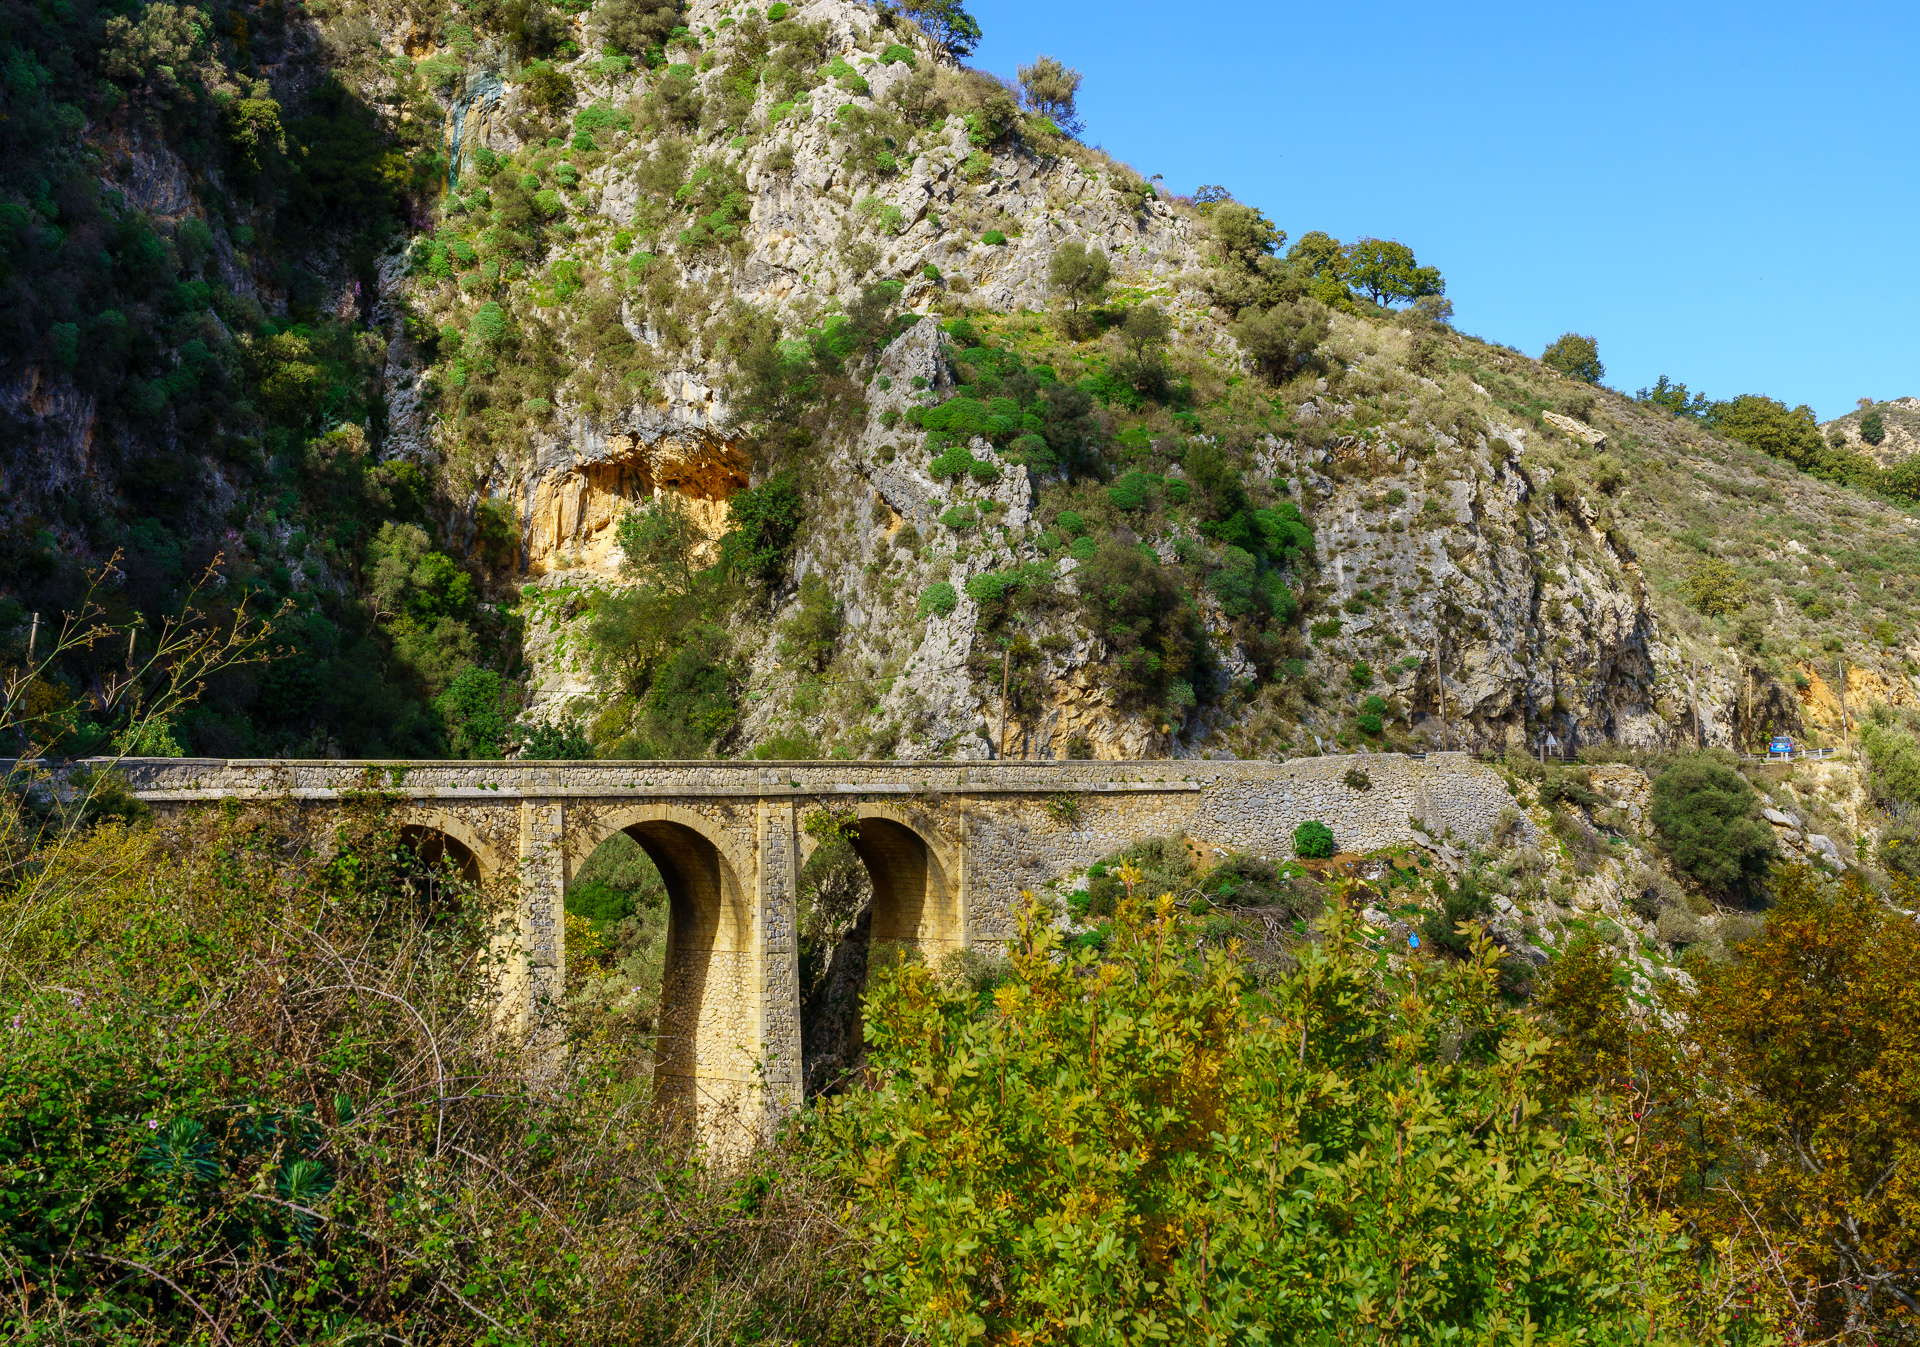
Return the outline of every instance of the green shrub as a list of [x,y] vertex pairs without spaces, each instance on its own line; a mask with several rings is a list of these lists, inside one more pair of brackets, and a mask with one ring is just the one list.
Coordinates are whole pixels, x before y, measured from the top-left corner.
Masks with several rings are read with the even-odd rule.
[[958,595],[953,585],[945,581],[938,581],[930,584],[923,589],[919,598],[918,611],[921,616],[931,615],[943,617],[951,614],[957,607]]
[[529,728],[522,738],[519,756],[526,760],[549,760],[576,761],[591,760],[596,756],[587,733],[577,718],[564,717],[554,721],[537,723]]
[[1737,611],[1751,602],[1751,596],[1743,579],[1730,563],[1716,557],[1708,557],[1693,568],[1682,586],[1687,598],[1696,608],[1710,616],[1720,616]]
[[1382,717],[1377,714],[1363,712],[1356,717],[1356,723],[1362,733],[1370,737],[1378,737],[1382,734],[1384,726]]
[[1869,721],[1861,728],[1861,742],[1869,760],[1871,789],[1875,799],[1885,804],[1906,805],[1920,803],[1920,745],[1908,731],[1877,725]]
[[1491,900],[1481,889],[1476,874],[1470,870],[1463,873],[1452,888],[1441,883],[1441,906],[1439,911],[1429,911],[1421,920],[1421,932],[1425,945],[1433,951],[1464,958],[1470,950],[1470,937],[1462,934],[1456,929],[1461,923],[1479,923],[1491,909]]
[[1650,816],[1675,867],[1710,893],[1729,898],[1750,900],[1757,896],[1777,849],[1771,828],[1759,817],[1759,801],[1750,784],[1734,767],[1711,753],[1686,756],[1669,765],[1655,782]]
[[1334,834],[1326,824],[1316,820],[1306,820],[1295,829],[1293,841],[1296,855],[1305,859],[1323,859],[1333,856],[1336,850]]
[[979,515],[975,507],[970,504],[963,503],[946,510],[940,517],[939,522],[950,529],[959,530],[970,529],[979,523]]
[[759,486],[737,492],[728,502],[729,530],[721,539],[721,562],[738,577],[769,586],[784,572],[787,553],[793,544],[804,506],[797,481],[791,474],[782,473],[768,479]]
[[1905,812],[1882,828],[1877,854],[1880,864],[1891,873],[1913,880],[1920,879],[1920,818]]
[[899,43],[894,43],[887,46],[880,55],[879,60],[882,64],[904,63],[911,68],[917,68],[917,61],[911,49]]
[[971,471],[976,461],[964,444],[952,444],[929,463],[928,472],[937,480],[953,479],[965,475]]
[[1149,507],[1163,479],[1156,475],[1136,470],[1124,474],[1113,487],[1108,488],[1108,498],[1117,508],[1128,511],[1137,511]]
[[456,757],[474,759],[495,759],[503,757],[511,719],[505,707],[507,689],[499,673],[471,664],[455,677],[450,685],[433,703],[445,723],[448,739]]
[[1604,378],[1605,369],[1598,355],[1597,344],[1592,337],[1567,332],[1546,348],[1541,357],[1541,363],[1570,378],[1596,385]]
[[941,272],[938,266],[929,261],[923,268],[923,275],[929,282],[938,282],[941,278]]
[[1364,688],[1371,686],[1374,676],[1370,665],[1364,661],[1358,661],[1349,668],[1349,678],[1355,687]]
[[1884,419],[1876,407],[1868,411],[1862,416],[1859,426],[1861,439],[1867,444],[1877,447],[1883,443],[1886,433]]
[[1004,245],[1008,242],[1006,234],[999,230],[988,230],[982,236],[982,242],[991,246],[999,246]]
[[1197,607],[1185,593],[1176,574],[1161,565],[1148,548],[1110,538],[1095,548],[1088,538],[1076,543],[1072,555],[1088,557],[1076,577],[1083,620],[1109,644],[1111,688],[1117,704],[1131,708],[1161,707],[1172,684],[1188,678],[1196,662],[1205,658],[1209,647]]

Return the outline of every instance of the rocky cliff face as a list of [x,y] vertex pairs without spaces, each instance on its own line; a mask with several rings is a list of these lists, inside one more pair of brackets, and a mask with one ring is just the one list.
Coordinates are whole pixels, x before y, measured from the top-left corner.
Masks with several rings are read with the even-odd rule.
[[[338,471],[365,482],[363,508],[414,520],[478,582],[523,655],[489,650],[486,621],[439,653],[405,644],[392,607],[373,611],[384,678],[409,677],[430,697],[470,658],[516,677],[526,717],[601,716],[621,699],[587,633],[598,606],[633,583],[615,537],[624,514],[664,495],[683,501],[694,526],[693,565],[714,563],[739,493],[798,471],[805,502],[770,588],[724,613],[739,713],[712,752],[802,742],[847,753],[1151,756],[1444,745],[1529,751],[1606,742],[1750,744],[1770,730],[1837,732],[1842,657],[1850,702],[1914,703],[1904,518],[1610,392],[1571,385],[1516,353],[1359,303],[1335,314],[1310,360],[1261,373],[1231,336],[1211,208],[1159,196],[1131,170],[1040,125],[990,77],[954,69],[912,28],[851,0],[806,0],[779,19],[698,0],[654,70],[604,55],[595,11],[572,15],[539,64],[500,33],[345,9],[287,24],[260,70],[293,125],[334,73],[420,165],[399,234],[371,265],[324,237],[268,239],[265,208],[236,205],[233,167],[207,166],[138,118],[101,129],[105,179],[213,300],[166,339],[226,360],[238,433],[134,419],[79,371],[32,359],[0,372],[13,449],[0,464],[21,538],[97,562],[134,541],[160,459],[196,553],[139,533],[140,574],[220,550],[241,578],[332,614],[372,581],[375,517],[347,530],[319,502]],[[1143,692],[1117,675],[1127,642],[1088,595],[1085,567],[1109,543],[1149,551],[1191,615],[1182,650],[1140,648],[1182,667]],[[774,445],[753,354],[819,344],[865,305],[899,318],[883,340],[836,357],[801,425]],[[1086,389],[1087,410],[1039,455],[1006,433],[929,434],[919,419],[957,398],[1010,407],[1030,437],[1045,407],[1033,389]],[[1049,264],[1067,242],[1110,258],[1112,282],[1070,335]],[[365,360],[368,387],[268,429],[280,385]],[[1141,395],[1123,319],[1151,304],[1170,319],[1161,388]],[[799,661],[784,631],[816,576],[837,602],[831,643]],[[1296,506],[1312,540],[1302,551],[1251,554],[1244,515]],[[1885,455],[1905,453],[1909,405],[1884,403]],[[1733,590],[1703,601],[1696,584],[1708,560],[1732,568]],[[440,599],[415,595],[412,632],[436,631]],[[92,492],[120,522],[86,522],[71,502]]]

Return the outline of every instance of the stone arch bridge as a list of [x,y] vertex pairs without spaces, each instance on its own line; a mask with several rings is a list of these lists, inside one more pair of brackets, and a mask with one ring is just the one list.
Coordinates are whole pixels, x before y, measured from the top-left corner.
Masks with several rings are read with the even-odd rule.
[[1499,774],[1457,752],[1421,757],[1381,754],[1290,761],[524,762],[392,762],[127,759],[117,765],[136,795],[161,812],[188,810],[229,799],[286,800],[319,812],[373,788],[396,800],[402,827],[476,878],[517,877],[518,984],[504,990],[526,1026],[564,982],[563,894],[587,857],[614,832],[627,832],[649,853],[666,883],[670,909],[657,1076],[663,1096],[748,1117],[796,1103],[802,1083],[795,906],[797,876],[814,843],[803,827],[808,813],[825,805],[859,818],[857,844],[875,890],[872,938],[913,944],[934,961],[948,951],[1010,937],[1019,892],[1081,867],[1143,837],[1183,833],[1212,847],[1290,857],[1293,828],[1309,818],[1328,823],[1342,848],[1363,850],[1435,836],[1481,838],[1512,800]]

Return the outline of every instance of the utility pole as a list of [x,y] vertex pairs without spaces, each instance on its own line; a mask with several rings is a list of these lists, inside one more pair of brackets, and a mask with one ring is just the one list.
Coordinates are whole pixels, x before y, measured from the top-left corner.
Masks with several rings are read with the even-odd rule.
[[1836,655],[1837,688],[1842,720],[1841,728],[1843,739],[1849,736],[1849,718],[1846,700],[1847,676],[1844,658]]
[[1753,687],[1752,668],[1749,664],[1745,669],[1746,710],[1744,731],[1747,742],[1751,746],[1753,738]]
[[1003,678],[1002,701],[1000,711],[999,742],[999,757],[1004,760],[1006,756],[1006,730],[1007,706],[1010,684],[1010,647],[1003,650]]
[[1698,687],[1699,661],[1691,661],[1689,672],[1690,697],[1695,728],[1697,752],[1703,750],[1703,732],[1701,720]]

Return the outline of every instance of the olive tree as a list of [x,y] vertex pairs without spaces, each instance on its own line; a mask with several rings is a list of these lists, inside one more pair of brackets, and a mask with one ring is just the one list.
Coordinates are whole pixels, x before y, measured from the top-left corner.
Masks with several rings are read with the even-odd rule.
[[1049,285],[1067,306],[1064,325],[1069,335],[1077,338],[1085,335],[1087,328],[1085,309],[1099,303],[1104,299],[1111,276],[1111,263],[1105,252],[1097,247],[1090,249],[1078,240],[1067,240],[1056,248],[1049,265]]
[[1084,76],[1078,71],[1069,68],[1054,57],[1041,55],[1031,64],[1018,67],[1017,74],[1028,107],[1051,121],[1067,134],[1078,135],[1084,127],[1077,113],[1075,101]]

